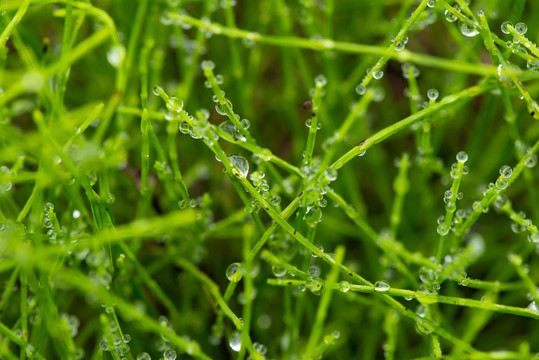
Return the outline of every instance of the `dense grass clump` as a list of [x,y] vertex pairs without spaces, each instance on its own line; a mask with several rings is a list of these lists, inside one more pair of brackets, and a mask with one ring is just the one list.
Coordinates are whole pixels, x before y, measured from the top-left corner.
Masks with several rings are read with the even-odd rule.
[[3,0],[0,6],[0,359],[320,359],[492,359],[527,359],[539,357],[539,209],[537,153],[539,149],[539,48],[539,2],[522,0],[285,1],[187,0]]

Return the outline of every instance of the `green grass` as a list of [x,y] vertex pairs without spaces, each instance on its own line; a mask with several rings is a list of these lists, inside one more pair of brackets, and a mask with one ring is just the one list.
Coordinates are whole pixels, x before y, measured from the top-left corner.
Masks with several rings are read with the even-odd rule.
[[539,149],[539,48],[539,4],[524,0],[323,1],[143,0],[3,0],[0,7],[0,358],[11,359],[325,359],[527,359],[539,357],[539,210],[537,153]]

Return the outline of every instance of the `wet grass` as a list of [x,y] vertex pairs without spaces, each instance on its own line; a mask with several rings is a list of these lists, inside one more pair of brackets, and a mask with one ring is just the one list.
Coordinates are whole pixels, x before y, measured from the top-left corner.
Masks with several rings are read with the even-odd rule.
[[539,90],[538,5],[530,1],[299,1],[138,1],[6,0],[0,6],[0,285],[0,357],[8,359],[104,359],[197,358],[277,359],[358,358],[531,359],[539,352],[539,271],[538,192],[539,108],[535,99]]

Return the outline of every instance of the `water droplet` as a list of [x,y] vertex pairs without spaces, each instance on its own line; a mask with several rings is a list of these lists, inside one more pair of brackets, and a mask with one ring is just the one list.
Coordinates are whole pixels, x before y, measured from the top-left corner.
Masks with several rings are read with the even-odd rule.
[[272,205],[276,207],[277,206],[281,203],[281,197],[278,195],[273,195],[270,200],[270,202]]
[[525,161],[525,166],[529,168],[534,168],[537,163],[537,155],[535,154],[530,154]]
[[209,70],[213,70],[215,67],[215,63],[213,61],[209,60],[205,60],[201,62],[201,66],[202,70],[209,69]]
[[249,129],[250,125],[250,121],[247,119],[242,119],[240,123],[242,127],[246,130]]
[[351,287],[350,283],[346,281],[341,281],[339,285],[339,291],[343,292],[345,293],[349,291]]
[[378,80],[382,78],[384,74],[385,73],[381,70],[375,70],[373,73],[373,78]]
[[536,303],[534,302],[536,301],[532,301],[528,306],[527,309],[528,309],[536,313],[537,314],[539,314],[539,309]]
[[305,220],[307,224],[311,227],[315,227],[321,220],[322,216],[322,212],[320,208],[318,207],[312,207],[305,215]]
[[456,15],[455,15],[448,10],[447,9],[444,13],[446,21],[451,22],[455,22],[457,19]]
[[146,352],[143,352],[138,355],[136,359],[139,360],[151,360],[151,356]]
[[418,68],[414,65],[410,63],[403,63],[401,66],[402,71],[403,73],[403,77],[407,79],[409,78],[411,72],[414,77],[417,78],[419,75],[420,77],[420,72]]
[[427,92],[427,97],[431,100],[435,101],[439,96],[439,93],[437,89],[429,89]]
[[221,74],[217,74],[216,76],[215,74],[215,82],[219,85],[223,84],[224,80],[224,78]]
[[226,270],[226,276],[229,281],[234,282],[238,282],[241,280],[242,276],[242,265],[243,264],[236,262],[229,265]]
[[327,79],[322,75],[318,75],[315,79],[315,85],[320,88],[325,86],[327,83]]
[[405,45],[404,41],[400,40],[395,43],[394,48],[397,51],[402,51],[405,47],[406,43]]
[[390,289],[390,285],[385,281],[377,281],[374,285],[374,287],[375,291],[380,292],[384,292],[389,290]]
[[360,84],[356,86],[355,90],[358,95],[364,95],[366,92],[366,87],[361,84]]
[[505,189],[507,187],[508,183],[507,179],[505,177],[501,176],[496,181],[496,187],[501,190]]
[[468,156],[466,152],[462,151],[461,150],[458,154],[457,152],[456,160],[459,162],[464,163],[468,160]]
[[427,6],[431,8],[434,8],[436,4],[436,0],[430,0],[427,2]]
[[511,167],[507,165],[504,165],[500,168],[499,173],[499,174],[504,176],[505,178],[509,178],[512,174],[512,169]]
[[170,97],[167,102],[166,105],[167,109],[172,112],[180,113],[182,111],[183,107],[183,101],[175,97]]
[[307,272],[310,276],[314,276],[316,277],[320,276],[321,271],[319,267],[315,265],[311,265],[308,270]]
[[163,354],[165,359],[166,360],[175,360],[177,358],[177,354],[174,350],[170,349],[166,349]]
[[242,346],[241,339],[241,332],[236,330],[231,335],[229,339],[229,345],[232,350],[238,352],[240,351]]
[[336,180],[337,176],[337,170],[336,170],[333,168],[327,168],[324,174],[327,180],[328,180],[331,182]]
[[112,46],[107,53],[107,59],[110,64],[115,68],[116,68],[120,67],[123,63],[125,58],[126,52],[126,50],[124,46],[120,44],[119,44]]
[[124,334],[123,339],[124,343],[129,343],[131,340],[131,336],[128,334]]
[[447,202],[445,206],[446,211],[450,213],[454,212],[456,209],[456,203],[452,201],[447,201]]
[[464,22],[460,22],[459,25],[460,32],[464,35],[468,37],[473,37],[479,34],[479,32],[476,28],[476,27],[470,24]]
[[311,119],[307,119],[305,123],[306,127],[311,128],[312,122],[312,120]]
[[450,226],[443,223],[437,227],[437,233],[442,236],[444,236],[448,234],[450,229]]
[[444,194],[444,198],[446,199],[450,199],[453,195],[453,192],[451,190],[447,190]]
[[238,172],[238,174],[245,178],[247,177],[249,169],[249,164],[247,160],[242,156],[235,154],[233,154],[227,157],[234,167]]
[[527,25],[521,21],[514,26],[515,31],[521,35],[524,35],[527,31]]
[[275,276],[280,278],[281,277],[285,276],[287,272],[287,270],[283,268],[276,266],[272,266],[272,272],[274,275]]
[[502,23],[501,27],[501,31],[505,34],[510,34],[510,32],[508,28],[508,26],[512,25],[513,24],[509,21],[506,21]]

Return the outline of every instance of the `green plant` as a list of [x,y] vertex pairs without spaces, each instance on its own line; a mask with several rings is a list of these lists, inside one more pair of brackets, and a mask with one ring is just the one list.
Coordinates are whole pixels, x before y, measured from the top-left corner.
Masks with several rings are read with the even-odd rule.
[[535,44],[539,10],[534,2],[416,0],[394,1],[282,1],[186,0],[148,1],[5,0],[0,6],[2,21],[0,39],[0,284],[0,358],[81,358],[146,359],[161,357],[262,359],[363,358],[530,359],[539,352],[538,300],[539,204],[537,193],[538,107],[539,50]]

